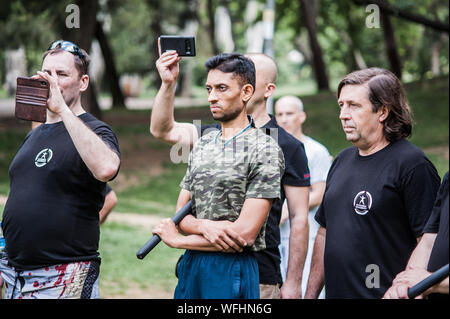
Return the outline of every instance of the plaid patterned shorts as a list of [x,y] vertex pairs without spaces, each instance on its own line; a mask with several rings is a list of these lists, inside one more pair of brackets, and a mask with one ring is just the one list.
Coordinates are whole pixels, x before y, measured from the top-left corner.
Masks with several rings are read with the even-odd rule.
[[77,262],[65,264],[60,264],[32,270],[17,271],[12,267],[8,265],[6,252],[0,253],[0,274],[4,281],[5,287],[5,299],[99,299],[99,263],[95,261]]

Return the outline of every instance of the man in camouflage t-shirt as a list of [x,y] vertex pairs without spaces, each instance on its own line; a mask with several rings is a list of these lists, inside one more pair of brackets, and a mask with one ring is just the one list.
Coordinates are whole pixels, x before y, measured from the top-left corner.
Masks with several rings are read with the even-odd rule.
[[[187,173],[180,184],[181,188],[188,190],[191,194],[192,205],[195,209],[196,218],[218,221],[225,220],[233,222],[238,219],[243,205],[246,198],[280,198],[279,182],[284,169],[284,158],[280,148],[276,142],[262,130],[254,128],[253,122],[250,118],[249,130],[229,144],[224,146],[225,141],[217,138],[220,132],[214,131],[202,137],[195,145],[189,157]],[[264,236],[266,220],[263,225],[254,243],[251,248],[254,252],[265,248]]]
[[[255,127],[252,118],[247,116],[245,105],[253,94],[255,83],[255,71],[253,62],[240,54],[222,54],[211,58],[206,63],[208,74],[206,88],[213,118],[221,122],[221,130],[204,135],[195,145],[190,155],[187,172],[181,183],[182,188],[177,205],[177,211],[191,199],[195,217],[187,218],[180,223],[180,229],[186,236],[180,235],[171,219],[165,219],[153,230],[169,247],[187,249],[177,266],[178,282],[175,292],[175,299],[207,298],[220,299],[241,298],[254,299],[259,298],[259,274],[257,260],[253,253],[265,248],[264,234],[267,217],[273,200],[280,197],[280,179],[284,171],[284,156],[276,141]],[[203,221],[209,225],[226,225],[226,232],[234,236],[224,236],[224,245],[211,240],[199,229]],[[171,63],[170,56],[160,63]],[[191,223],[192,218],[200,222]],[[171,94],[167,99],[173,99]]]

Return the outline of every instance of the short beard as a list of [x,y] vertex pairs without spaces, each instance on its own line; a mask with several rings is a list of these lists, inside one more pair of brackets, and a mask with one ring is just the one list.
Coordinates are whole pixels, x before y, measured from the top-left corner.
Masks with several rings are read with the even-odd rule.
[[217,116],[213,115],[214,120],[216,120],[222,122],[228,122],[233,120],[237,118],[242,111],[242,109],[237,109],[232,112],[227,114],[223,114],[222,116]]

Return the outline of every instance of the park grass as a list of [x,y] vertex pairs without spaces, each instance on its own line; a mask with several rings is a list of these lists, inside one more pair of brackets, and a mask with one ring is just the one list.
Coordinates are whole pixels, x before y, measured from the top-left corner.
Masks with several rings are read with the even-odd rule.
[[[107,222],[101,226],[100,253],[102,260],[100,276],[100,289],[101,295],[114,296],[114,295],[127,296],[127,290],[130,286],[135,287],[147,298],[159,298],[159,296],[152,296],[145,292],[150,287],[154,290],[160,290],[169,295],[173,292],[177,281],[175,274],[175,266],[178,259],[183,251],[170,248],[162,243],[153,249],[151,253],[143,260],[137,259],[136,253],[151,236],[151,233],[141,228],[133,227],[113,222]],[[134,293],[135,298],[140,298]]]

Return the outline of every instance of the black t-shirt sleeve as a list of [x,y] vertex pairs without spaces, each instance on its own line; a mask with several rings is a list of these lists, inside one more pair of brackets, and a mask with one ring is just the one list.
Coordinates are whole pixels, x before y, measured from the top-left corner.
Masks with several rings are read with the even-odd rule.
[[[324,205],[323,199],[314,217],[317,222],[318,222],[320,226],[326,228],[326,220],[325,213],[323,205]],[[329,170],[326,181],[326,186],[323,198],[325,198],[329,185],[329,181],[333,174],[335,169],[336,163],[340,160],[340,156],[338,155],[332,163],[332,164]]]
[[322,203],[321,203],[315,215],[315,219],[319,224],[321,226],[325,228],[326,228],[326,222],[325,215]]
[[309,170],[307,157],[304,148],[303,144],[298,143],[296,148],[291,152],[287,152],[283,150],[285,157],[286,166],[285,171],[281,181],[282,185],[299,186],[310,186],[310,174]]
[[437,233],[439,229],[441,213],[442,204],[445,198],[448,194],[449,189],[448,172],[447,172],[443,179],[443,181],[438,191],[432,212],[430,217],[426,225],[423,230],[423,233]]
[[431,163],[427,161],[416,166],[405,174],[400,181],[400,189],[403,194],[404,205],[407,213],[412,232],[416,237],[420,237],[429,218],[431,212],[430,207],[432,207],[436,197],[440,182],[440,179],[435,168]]
[[[95,134],[101,138],[104,143],[109,146],[110,149],[118,155],[119,159],[121,159],[121,155],[119,147],[118,139],[113,131],[110,126],[103,122],[98,120],[91,116],[86,116],[86,118],[82,118],[85,123]],[[116,173],[110,180],[111,181],[118,175],[120,168],[120,163],[119,167]]]
[[119,160],[121,158],[121,154],[120,153],[118,140],[111,128],[106,125],[102,125],[92,128],[95,134],[99,136],[110,148],[113,151],[119,156]]

